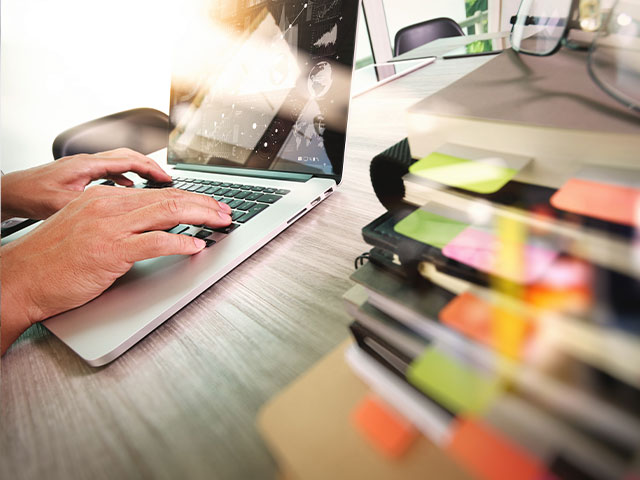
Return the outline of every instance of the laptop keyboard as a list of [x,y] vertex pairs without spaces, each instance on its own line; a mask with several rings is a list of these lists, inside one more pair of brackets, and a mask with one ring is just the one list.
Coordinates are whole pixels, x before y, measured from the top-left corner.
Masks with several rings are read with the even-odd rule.
[[142,185],[142,188],[166,188],[170,187],[210,196],[220,202],[228,204],[232,210],[231,214],[232,222],[229,226],[216,229],[212,229],[203,225],[198,226],[181,224],[167,231],[170,233],[187,235],[202,239],[206,242],[207,247],[212,245],[262,212],[291,191],[284,189],[278,189],[256,185],[234,183],[179,177],[175,177],[171,183],[158,183],[148,182]]

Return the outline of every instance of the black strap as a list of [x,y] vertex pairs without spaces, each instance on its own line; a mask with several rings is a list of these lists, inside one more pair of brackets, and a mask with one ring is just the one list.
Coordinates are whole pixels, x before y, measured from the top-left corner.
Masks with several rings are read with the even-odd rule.
[[370,165],[370,175],[373,188],[378,199],[387,210],[392,211],[400,210],[409,207],[409,204],[404,201],[405,189],[402,178],[409,170],[410,165],[415,162],[411,155],[408,139],[406,138],[384,151],[374,157]]

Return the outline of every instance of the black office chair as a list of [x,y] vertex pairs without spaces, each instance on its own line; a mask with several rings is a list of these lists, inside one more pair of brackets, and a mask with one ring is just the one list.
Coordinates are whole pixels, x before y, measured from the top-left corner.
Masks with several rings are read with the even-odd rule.
[[54,141],[52,147],[54,159],[81,153],[95,153],[123,147],[127,147],[144,154],[148,154],[166,147],[168,142],[169,128],[169,120],[166,114],[157,110],[149,108],[139,108],[109,115],[74,127],[59,134]]
[[397,56],[408,51],[440,38],[459,36],[463,36],[464,32],[457,22],[449,18],[441,17],[405,27],[396,33],[394,45],[394,56]]

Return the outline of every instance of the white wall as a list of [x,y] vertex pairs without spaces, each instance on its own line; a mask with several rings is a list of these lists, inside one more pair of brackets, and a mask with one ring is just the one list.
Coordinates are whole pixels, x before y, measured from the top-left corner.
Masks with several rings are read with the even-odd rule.
[[[51,161],[51,142],[62,130],[97,117],[136,107],[149,107],[167,111],[170,80],[170,51],[176,28],[171,16],[172,4],[184,8],[186,3],[210,0],[111,0],[104,2],[81,0],[10,0],[1,2],[0,107],[0,166],[5,173]],[[464,0],[384,0],[391,36],[405,25],[440,16],[448,16],[457,20],[465,19]],[[508,26],[508,18],[517,8],[518,0],[502,0],[507,7],[502,8]],[[358,57],[367,56],[368,46],[358,47]],[[359,33],[359,43],[367,42],[366,33],[363,27]]]
[[171,0],[111,0],[104,2],[81,0],[10,0],[1,2],[1,6],[0,135],[0,163],[4,173],[52,161],[51,143],[61,130],[100,116],[132,108],[149,107],[167,111],[170,81],[169,47],[171,27],[168,14]]

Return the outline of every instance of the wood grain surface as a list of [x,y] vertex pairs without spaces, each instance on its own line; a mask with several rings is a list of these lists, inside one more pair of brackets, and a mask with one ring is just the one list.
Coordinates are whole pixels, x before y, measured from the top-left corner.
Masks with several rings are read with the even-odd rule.
[[90,368],[41,326],[33,326],[2,359],[1,405],[2,409],[0,479],[80,479],[147,478],[161,479],[274,478],[277,468],[256,430],[255,417],[260,406],[348,336],[349,319],[342,306],[341,295],[352,285],[348,279],[355,257],[368,249],[360,234],[361,228],[384,211],[372,192],[368,170],[371,157],[406,136],[404,113],[407,107],[489,60],[488,56],[437,62],[352,101],[343,185],[337,193],[285,231],[116,361],[101,369]]

